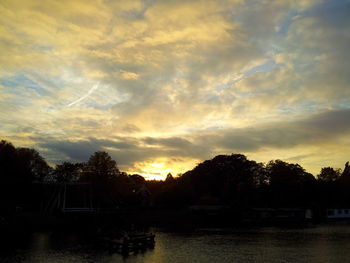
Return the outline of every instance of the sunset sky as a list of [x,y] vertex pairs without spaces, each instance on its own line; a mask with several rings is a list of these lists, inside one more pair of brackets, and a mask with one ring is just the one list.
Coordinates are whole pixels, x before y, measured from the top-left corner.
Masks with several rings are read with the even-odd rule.
[[86,161],[94,151],[106,150],[117,162],[120,170],[159,179],[171,171],[174,175],[187,171],[200,162],[220,154],[243,153],[250,159],[262,162],[277,159],[300,164],[315,176],[325,165],[343,169],[345,161],[350,160],[350,0],[245,0],[209,1],[118,1],[106,0],[90,1],[60,0],[54,1],[0,0],[0,138],[11,142],[17,147],[34,147],[52,165],[68,161],[77,162]]

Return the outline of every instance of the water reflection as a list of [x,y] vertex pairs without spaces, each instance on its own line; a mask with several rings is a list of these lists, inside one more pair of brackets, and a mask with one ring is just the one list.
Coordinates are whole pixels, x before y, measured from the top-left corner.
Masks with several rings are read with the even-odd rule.
[[163,263],[168,262],[176,263],[197,262],[205,263],[210,262],[319,262],[347,262],[350,255],[350,226],[344,225],[327,225],[300,229],[263,228],[257,229],[202,229],[185,233],[168,232],[162,229],[155,229],[151,230],[156,234],[156,248],[125,257],[116,253],[111,254],[99,243],[81,234],[73,234],[48,232],[23,235],[7,243],[7,250],[0,254],[0,262],[46,262],[50,263],[59,262],[107,262]]

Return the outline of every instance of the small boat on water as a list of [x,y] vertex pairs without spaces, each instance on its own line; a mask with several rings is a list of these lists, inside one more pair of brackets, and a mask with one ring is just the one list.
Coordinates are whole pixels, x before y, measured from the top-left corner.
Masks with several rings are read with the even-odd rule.
[[107,243],[110,252],[117,252],[126,255],[140,251],[148,249],[153,249],[155,245],[155,235],[151,233],[137,233],[133,232],[129,233],[128,232],[124,232],[121,237],[106,237],[102,239]]

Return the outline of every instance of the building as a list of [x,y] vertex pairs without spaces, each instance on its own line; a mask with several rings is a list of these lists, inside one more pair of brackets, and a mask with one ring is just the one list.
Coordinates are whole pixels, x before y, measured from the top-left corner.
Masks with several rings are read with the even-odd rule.
[[329,219],[350,219],[350,208],[329,208],[331,209],[327,209],[326,218]]

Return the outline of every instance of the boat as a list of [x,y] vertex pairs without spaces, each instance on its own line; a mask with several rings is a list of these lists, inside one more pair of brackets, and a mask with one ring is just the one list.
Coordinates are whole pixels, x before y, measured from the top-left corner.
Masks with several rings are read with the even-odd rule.
[[148,249],[153,249],[155,246],[155,235],[151,233],[147,233],[125,232],[119,237],[104,237],[103,239],[107,244],[110,252],[112,253],[116,252],[120,253],[124,255],[127,255],[131,253],[135,253],[141,250],[142,251]]

